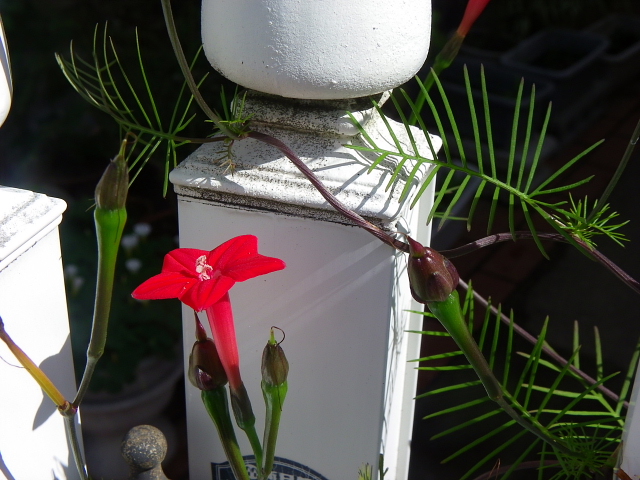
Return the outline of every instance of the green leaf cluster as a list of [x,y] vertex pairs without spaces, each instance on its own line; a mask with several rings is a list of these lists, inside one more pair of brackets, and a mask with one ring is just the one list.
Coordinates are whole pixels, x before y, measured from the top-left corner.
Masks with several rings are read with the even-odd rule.
[[[490,400],[468,364],[463,361],[457,364],[441,366],[419,366],[419,370],[439,371],[451,376],[451,384],[422,394],[416,398],[453,397],[461,400],[427,416],[425,420],[455,415],[456,424],[434,435],[433,440],[457,433],[467,436],[463,446],[449,455],[443,462],[464,458],[467,462],[481,444],[490,443],[492,448],[489,453],[474,461],[461,480],[475,478],[483,469],[491,470],[497,459],[501,459],[501,469],[494,470],[492,478],[501,479],[514,478],[513,473],[527,466],[538,469],[538,478],[571,479],[589,478],[614,466],[624,423],[624,410],[640,352],[640,342],[631,361],[619,395],[613,399],[603,393],[601,386],[617,374],[605,375],[598,329],[595,329],[595,346],[596,368],[592,379],[579,370],[581,366],[579,329],[576,323],[573,335],[573,353],[566,364],[558,363],[548,353],[550,349],[546,341],[548,318],[530,352],[518,351],[515,346],[513,313],[505,323],[499,306],[495,315],[488,307],[476,339],[500,382],[525,409],[523,413],[544,426],[578,452],[580,456],[570,456],[554,450],[548,445],[521,428]],[[473,293],[470,287],[464,303],[464,313],[471,331],[475,322]],[[417,359],[416,363],[452,357],[464,359],[461,350]],[[423,331],[418,333],[429,336],[448,336],[444,332]]]
[[[161,152],[164,145],[165,182],[162,189],[165,195],[168,188],[168,173],[177,163],[176,148],[193,140],[179,135],[195,119],[195,114],[190,113],[193,98],[188,93],[185,82],[179,90],[169,120],[163,119],[160,107],[155,99],[143,61],[139,39],[136,32],[136,49],[139,68],[137,81],[141,82],[143,91],[139,92],[133,77],[129,75],[122,64],[114,44],[107,34],[106,24],[100,36],[98,27],[94,30],[92,60],[86,60],[76,53],[72,42],[68,59],[56,53],[56,59],[65,76],[79,95],[92,105],[112,117],[120,127],[122,138],[129,137],[133,138],[134,148],[130,149],[128,162],[132,170],[131,183],[135,180],[142,169],[156,152]],[[206,79],[206,75],[200,80],[199,85]]]
[[[535,136],[535,84],[531,87],[529,108],[522,108],[524,94],[524,81],[520,81],[515,105],[507,159],[505,168],[500,168],[497,161],[486,80],[483,68],[480,76],[481,104],[477,105],[472,92],[472,82],[465,66],[464,80],[473,129],[475,151],[470,154],[465,147],[456,119],[454,112],[440,79],[434,73],[434,82],[437,92],[432,96],[420,79],[416,80],[434,119],[435,125],[426,125],[415,102],[404,89],[397,89],[390,99],[410,141],[410,145],[402,145],[380,105],[374,101],[374,107],[382,119],[393,142],[393,148],[377,144],[355,117],[350,116],[365,141],[365,145],[350,145],[353,149],[375,155],[376,159],[371,166],[372,170],[384,162],[395,158],[395,169],[387,187],[388,189],[409,163],[415,165],[409,172],[402,198],[407,199],[423,164],[429,164],[431,169],[411,200],[411,208],[415,205],[439,172],[444,178],[429,213],[428,221],[440,216],[439,229],[446,221],[454,219],[454,210],[467,190],[473,191],[473,198],[464,217],[470,230],[480,198],[489,198],[490,210],[486,230],[489,235],[495,222],[498,201],[508,203],[508,223],[510,232],[515,235],[517,223],[516,214],[521,213],[540,251],[546,255],[538,233],[538,224],[535,220],[536,215],[576,247],[582,248],[574,239],[579,238],[593,246],[593,236],[604,235],[619,243],[624,237],[616,230],[625,223],[613,225],[608,224],[617,214],[591,215],[586,199],[578,204],[564,196],[590,181],[591,177],[562,184],[563,175],[603,141],[596,143],[548,175],[540,167],[542,153],[551,114],[551,104],[547,107],[539,135]],[[429,132],[438,134],[443,140],[442,154],[435,151]],[[417,119],[419,129],[412,127],[407,120],[406,109]],[[423,137],[426,141],[429,151],[420,151],[417,139]],[[451,138],[446,134],[449,128],[453,134]]]

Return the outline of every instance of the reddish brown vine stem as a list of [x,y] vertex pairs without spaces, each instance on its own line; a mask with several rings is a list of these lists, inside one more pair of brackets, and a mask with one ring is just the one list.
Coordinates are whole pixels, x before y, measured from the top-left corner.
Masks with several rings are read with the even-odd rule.
[[[323,184],[309,167],[282,141],[263,133],[252,131],[246,136],[275,147],[291,160],[294,164],[307,178],[327,201],[331,205],[340,213],[384,242],[397,249],[409,253],[408,244],[394,238],[389,234],[352,211],[338,200]],[[467,254],[488,246],[515,239],[533,239],[532,232],[518,231],[513,235],[509,233],[500,233],[483,238],[457,248],[439,252],[449,258],[453,258]],[[636,292],[640,294],[640,284],[597,250],[592,250],[580,240],[576,239],[594,258],[610,270]],[[474,299],[485,307],[490,309],[494,315],[500,315],[501,320],[506,323],[511,323],[509,317],[499,311],[477,292],[473,291]],[[514,324],[514,330],[521,336],[532,344],[537,342],[536,338],[521,327]],[[562,235],[556,233],[538,233],[540,238],[556,241],[567,242]],[[566,365],[568,361],[547,347],[543,347],[544,351],[561,365]],[[577,368],[570,366],[571,371],[589,383],[593,384],[597,381]],[[613,400],[618,401],[619,397],[609,389],[601,385],[597,389]],[[468,290],[468,285],[461,280],[459,285]],[[628,402],[623,403],[628,409]]]
[[409,252],[409,248],[407,244],[394,238],[389,234],[351,210],[339,201],[323,184],[306,164],[285,144],[281,141],[269,135],[258,132],[250,131],[247,136],[278,148],[300,171],[314,186],[327,202],[339,212],[359,226],[372,234],[382,241],[397,249],[407,253]]
[[[405,253],[410,253],[408,244],[395,238],[390,234],[381,229],[351,210],[339,201],[324,185],[307,165],[297,156],[293,150],[281,141],[269,135],[253,131],[247,134],[247,138],[252,138],[275,147],[287,157],[314,186],[327,202],[340,213],[360,227],[365,229],[385,243]],[[509,233],[502,233],[491,235],[454,249],[439,252],[446,257],[453,258],[464,255],[494,244],[517,239],[533,239],[533,233],[526,231],[518,231],[513,234]],[[607,257],[597,250],[591,248],[579,238],[573,239],[582,246],[586,252],[590,253],[594,259],[602,264],[637,293],[640,294],[640,283],[628,274]],[[567,243],[566,239],[558,233],[537,233],[539,238],[560,242]]]
[[[499,316],[502,322],[507,325],[511,325],[511,320],[507,315],[500,311],[485,298],[473,290],[472,293],[475,301],[484,307],[489,309],[493,315]],[[537,343],[538,339],[523,328],[515,323],[513,323],[513,330],[528,342],[534,345]],[[569,364],[568,360],[563,357],[543,344],[542,350],[559,364],[563,366]],[[595,379],[573,365],[569,365],[569,370],[587,382],[593,384],[598,383]],[[596,388],[605,395],[615,402],[619,402],[619,396],[602,384]],[[468,290],[470,286],[460,279],[459,284],[463,289]],[[625,408],[628,408],[629,404],[627,400],[624,403]]]
[[[499,243],[516,239],[533,239],[533,233],[526,231],[516,231],[513,235],[510,233],[502,233],[492,235],[453,249],[440,251],[441,254],[448,258],[453,258],[468,254],[485,247]],[[640,294],[640,283],[628,274],[607,257],[599,251],[591,248],[582,240],[574,237],[574,241],[583,247],[584,250],[605,267],[638,294]],[[557,233],[538,233],[538,238],[559,242],[568,243],[566,239],[561,235]]]

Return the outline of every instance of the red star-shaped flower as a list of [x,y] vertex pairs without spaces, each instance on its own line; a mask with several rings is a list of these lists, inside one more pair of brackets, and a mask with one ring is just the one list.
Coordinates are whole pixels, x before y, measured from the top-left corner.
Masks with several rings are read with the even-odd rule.
[[279,259],[258,254],[257,237],[249,234],[231,239],[209,252],[203,250],[188,248],[182,248],[171,251],[165,257],[161,273],[150,278],[134,290],[132,296],[137,299],[158,299],[177,298],[197,311],[205,310],[222,298],[236,282],[240,282],[285,268],[285,263]]

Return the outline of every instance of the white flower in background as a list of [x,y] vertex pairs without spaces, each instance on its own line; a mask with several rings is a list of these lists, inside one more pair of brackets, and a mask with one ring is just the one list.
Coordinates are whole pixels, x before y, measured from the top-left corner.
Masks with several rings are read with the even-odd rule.
[[3,124],[8,114],[10,109],[13,90],[9,56],[4,29],[3,26],[1,16],[0,17],[0,125]]
[[72,290],[73,294],[77,294],[78,292],[84,284],[85,282],[84,278],[80,276],[74,276],[72,280]]
[[142,261],[136,258],[131,258],[127,260],[126,259],[125,265],[126,269],[130,272],[135,274],[139,271],[142,266]]
[[121,246],[126,250],[129,252],[139,244],[139,239],[138,235],[134,234],[126,234],[128,235],[123,235],[121,241]]
[[141,222],[142,223],[137,223],[133,226],[133,230],[135,234],[142,238],[146,238],[151,232],[152,228],[150,224]]
[[73,264],[69,264],[64,267],[64,276],[71,279],[77,276],[79,271],[77,265]]

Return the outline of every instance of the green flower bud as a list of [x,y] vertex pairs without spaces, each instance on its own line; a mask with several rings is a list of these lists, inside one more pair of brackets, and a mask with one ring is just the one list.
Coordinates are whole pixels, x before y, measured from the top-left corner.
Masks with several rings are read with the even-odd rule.
[[269,385],[274,386],[280,385],[286,382],[289,370],[289,366],[288,361],[280,344],[275,341],[273,330],[271,328],[271,337],[263,351],[261,368],[262,376],[262,380]]
[[125,142],[123,142],[121,150],[117,156],[111,160],[96,187],[95,194],[95,201],[97,208],[108,210],[117,210],[125,207],[129,184],[129,173],[127,164],[124,156]]
[[415,300],[421,303],[440,302],[446,300],[451,293],[456,289],[459,281],[459,276],[456,269],[450,261],[435,250],[424,246],[407,236],[410,249],[408,270],[411,292]]

